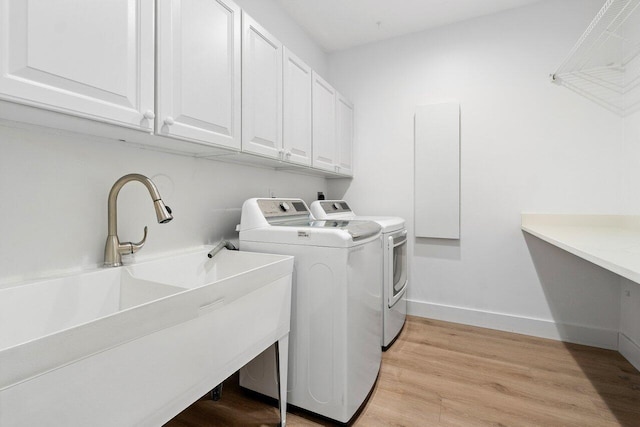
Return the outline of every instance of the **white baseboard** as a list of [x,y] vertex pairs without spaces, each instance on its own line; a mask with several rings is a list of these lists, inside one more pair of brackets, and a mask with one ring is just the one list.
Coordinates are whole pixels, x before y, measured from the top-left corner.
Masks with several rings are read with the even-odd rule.
[[[615,350],[618,350],[618,330],[594,328],[587,326],[555,322],[547,320],[523,317],[506,314],[476,310],[467,308],[407,300],[407,314],[416,316],[487,328],[568,342]],[[633,350],[638,357],[637,361],[640,361],[640,349],[636,345]]]
[[631,339],[623,333],[619,333],[619,351],[636,369],[640,370],[640,346]]

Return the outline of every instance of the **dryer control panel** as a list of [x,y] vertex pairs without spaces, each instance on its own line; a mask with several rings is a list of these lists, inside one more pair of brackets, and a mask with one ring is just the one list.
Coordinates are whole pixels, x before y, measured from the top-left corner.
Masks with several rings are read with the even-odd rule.
[[320,201],[320,205],[324,211],[328,214],[337,213],[350,213],[352,212],[348,204],[344,201],[339,200],[337,201]]

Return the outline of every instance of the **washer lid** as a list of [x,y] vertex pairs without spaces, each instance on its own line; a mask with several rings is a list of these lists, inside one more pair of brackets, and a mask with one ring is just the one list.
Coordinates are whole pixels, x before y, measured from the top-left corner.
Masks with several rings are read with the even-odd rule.
[[305,227],[316,229],[328,230],[332,229],[345,230],[351,237],[355,241],[376,235],[381,232],[382,228],[377,222],[367,221],[343,220],[332,219],[330,220],[311,220],[295,219],[295,220],[279,222],[277,225],[283,227],[294,227],[298,228]]
[[352,220],[365,221],[372,221],[378,224],[382,227],[382,232],[387,233],[397,231],[405,228],[405,221],[402,217],[379,216],[354,216]]

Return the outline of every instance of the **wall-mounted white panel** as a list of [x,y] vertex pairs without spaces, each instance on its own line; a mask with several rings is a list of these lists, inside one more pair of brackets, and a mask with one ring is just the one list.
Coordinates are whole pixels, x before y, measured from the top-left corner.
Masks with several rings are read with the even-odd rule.
[[415,142],[414,157],[415,161],[414,184],[415,237],[460,239],[460,106],[456,101],[422,106],[417,107],[415,118]]

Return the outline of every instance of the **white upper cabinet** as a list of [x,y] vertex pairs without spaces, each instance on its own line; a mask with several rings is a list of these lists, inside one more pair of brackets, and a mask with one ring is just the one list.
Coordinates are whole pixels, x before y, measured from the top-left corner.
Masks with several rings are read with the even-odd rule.
[[337,167],[336,133],[335,129],[336,115],[336,90],[316,73],[312,72],[312,94],[313,106],[312,110],[313,122],[313,167],[320,169],[327,170],[335,172]]
[[323,79],[314,72],[312,78],[313,107],[312,111],[313,121],[313,167],[349,176],[353,174],[352,149],[353,151],[354,113],[353,104],[340,94]]
[[40,0],[0,0],[0,98],[7,100],[144,130],[154,130],[154,0],[70,0],[62,1]]
[[282,145],[282,44],[243,11],[242,64],[242,151],[271,157],[279,158],[283,152]]
[[[229,149],[260,156],[238,156],[248,163],[260,163],[278,167],[291,165],[329,171],[323,175],[352,175],[353,106],[307,65],[230,0],[0,0],[0,117],[139,143],[196,156],[217,156]],[[32,108],[5,108],[10,101],[55,113],[39,113]],[[105,126],[91,121],[107,123],[116,126]],[[156,134],[151,136],[130,129]]]
[[158,39],[157,78],[157,114],[156,133],[196,142],[218,145],[239,150],[241,145],[241,20],[239,7],[229,0],[163,0],[158,2],[157,19]]
[[337,93],[336,100],[336,131],[337,155],[338,162],[337,163],[338,168],[337,172],[348,175],[352,175],[353,171],[352,159],[353,141],[353,127],[354,117],[353,104],[345,98],[339,93]]
[[284,48],[283,104],[284,108],[283,131],[284,160],[294,163],[311,166],[312,132],[312,91],[311,87],[312,81],[312,69],[293,54],[289,49]]

